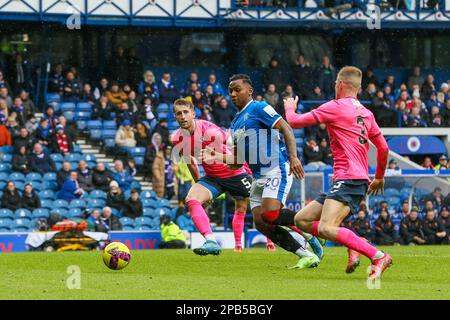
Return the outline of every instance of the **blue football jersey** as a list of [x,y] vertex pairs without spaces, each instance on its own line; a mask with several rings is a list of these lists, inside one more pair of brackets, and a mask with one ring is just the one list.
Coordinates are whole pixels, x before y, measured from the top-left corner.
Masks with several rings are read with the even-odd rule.
[[245,160],[252,171],[255,178],[259,178],[267,174],[274,169],[278,168],[282,168],[283,172],[288,158],[285,144],[280,135],[279,131],[273,128],[276,124],[282,118],[270,105],[264,102],[251,101],[241,112],[237,113],[231,124],[231,132],[234,145],[237,146],[239,163],[241,163]]

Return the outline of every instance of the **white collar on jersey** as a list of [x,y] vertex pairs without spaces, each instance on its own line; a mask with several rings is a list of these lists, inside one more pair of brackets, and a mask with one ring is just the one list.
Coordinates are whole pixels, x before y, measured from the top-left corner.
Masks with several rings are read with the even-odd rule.
[[253,100],[249,101],[241,111],[239,111],[239,114],[243,112],[254,100],[252,99]]

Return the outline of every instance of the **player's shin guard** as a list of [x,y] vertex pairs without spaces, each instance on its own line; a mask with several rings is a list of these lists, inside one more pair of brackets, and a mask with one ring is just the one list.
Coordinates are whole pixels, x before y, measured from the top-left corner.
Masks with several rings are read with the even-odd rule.
[[194,199],[192,199],[185,202],[187,206],[194,224],[200,233],[206,238],[208,236],[213,234],[211,228],[210,224],[209,219],[201,203]]
[[235,243],[237,245],[241,245],[242,243],[242,236],[245,224],[245,212],[243,212],[235,211],[234,214],[232,222],[232,226],[234,235]]

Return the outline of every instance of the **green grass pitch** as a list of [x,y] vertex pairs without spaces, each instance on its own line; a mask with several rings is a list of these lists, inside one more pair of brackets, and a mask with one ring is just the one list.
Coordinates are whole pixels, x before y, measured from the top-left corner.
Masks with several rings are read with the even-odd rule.
[[[0,272],[2,279],[0,299],[220,299],[301,299],[450,299],[450,246],[412,247],[383,248],[393,256],[394,264],[383,276],[380,289],[368,289],[366,281],[366,270],[369,265],[368,259],[363,258],[363,263],[354,274],[349,275],[344,273],[346,262],[346,252],[344,248],[326,248],[324,260],[318,268],[303,270],[288,270],[287,267],[296,263],[296,257],[280,249],[271,254],[264,249],[245,250],[239,254],[226,249],[222,255],[201,257],[194,254],[189,250],[161,250],[133,251],[130,265],[122,271],[111,271],[103,265],[100,252],[72,252],[58,253],[37,252],[0,254]],[[78,265],[81,271],[81,288],[69,290],[66,284],[68,276],[67,269],[69,265]]]

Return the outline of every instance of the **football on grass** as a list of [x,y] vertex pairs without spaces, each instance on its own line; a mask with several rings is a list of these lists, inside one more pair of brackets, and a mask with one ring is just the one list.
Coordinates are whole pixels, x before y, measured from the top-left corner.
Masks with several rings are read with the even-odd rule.
[[131,257],[130,251],[126,245],[122,243],[118,242],[112,242],[105,247],[103,253],[103,260],[106,266],[111,269],[116,270],[120,270],[124,268],[130,263]]

